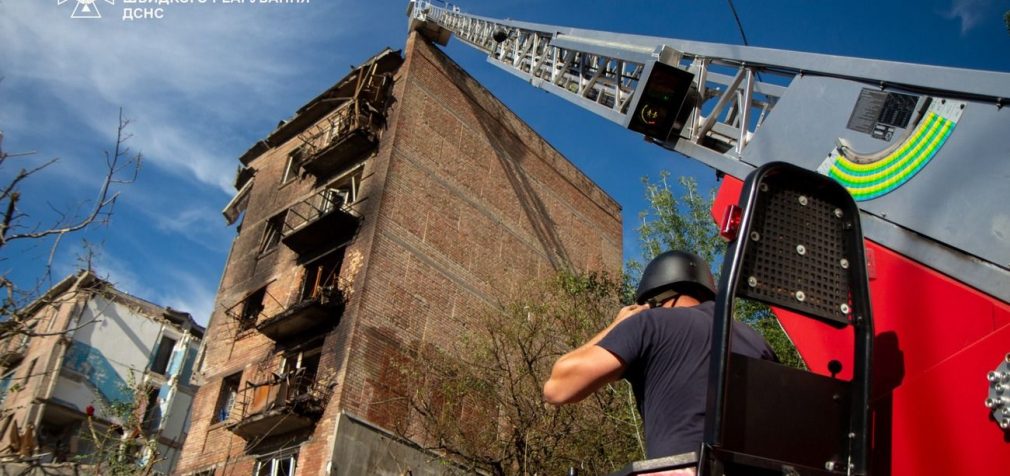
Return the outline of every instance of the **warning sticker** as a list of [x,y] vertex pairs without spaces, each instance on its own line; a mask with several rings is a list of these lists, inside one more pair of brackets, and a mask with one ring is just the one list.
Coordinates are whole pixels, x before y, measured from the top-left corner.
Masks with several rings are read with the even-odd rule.
[[911,120],[918,100],[918,96],[898,93],[891,93],[865,88],[862,90],[848,121],[847,128],[854,131],[868,134],[877,139],[888,141],[893,137],[896,128],[906,128]]

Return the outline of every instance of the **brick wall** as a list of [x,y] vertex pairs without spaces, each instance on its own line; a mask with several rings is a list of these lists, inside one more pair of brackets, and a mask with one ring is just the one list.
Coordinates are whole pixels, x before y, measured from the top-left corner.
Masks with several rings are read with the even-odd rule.
[[[449,337],[461,331],[459,325],[523,283],[563,268],[619,272],[621,267],[621,227],[619,206],[487,91],[436,48],[414,34],[408,40],[403,64],[396,75],[395,100],[377,150],[365,163],[362,177],[361,226],[346,252],[342,276],[352,283],[349,303],[337,327],[325,338],[321,368],[334,373],[337,383],[325,413],[301,447],[298,474],[321,474],[333,452],[335,422],[343,410],[357,414],[382,427],[389,428],[408,411],[390,390],[396,379],[396,362],[423,344],[444,345]],[[297,146],[294,140],[269,150],[249,163],[257,170],[247,212],[226,266],[207,340],[203,385],[194,403],[193,422],[179,468],[182,474],[214,466],[227,468],[217,474],[251,474],[251,460],[245,453],[245,441],[210,423],[223,377],[250,368],[279,351],[272,342],[253,331],[237,335],[224,311],[264,285],[277,304],[267,303],[266,315],[283,308],[300,286],[303,271],[297,255],[282,244],[269,254],[256,256],[265,221],[319,185],[309,178],[278,187],[288,153]]]
[[410,42],[399,88],[400,97],[391,147],[375,233],[358,305],[342,388],[342,407],[388,428],[406,412],[405,403],[395,400],[389,388],[397,360],[428,343],[444,346],[464,329],[459,324],[534,278],[547,277],[563,267],[618,273],[621,261],[620,208],[576,168],[450,60],[430,44],[415,38]]

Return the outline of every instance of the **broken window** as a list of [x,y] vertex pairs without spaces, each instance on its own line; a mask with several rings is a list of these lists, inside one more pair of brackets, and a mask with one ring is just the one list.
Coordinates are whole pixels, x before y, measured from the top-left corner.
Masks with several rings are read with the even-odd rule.
[[274,249],[280,241],[282,228],[284,223],[285,213],[283,212],[268,219],[265,225],[264,233],[262,237],[258,253],[263,254]]
[[318,205],[320,215],[323,215],[335,209],[338,209],[351,202],[351,191],[349,187],[327,187],[318,195],[320,203]]
[[363,168],[360,167],[328,186],[329,189],[336,189],[342,191],[345,202],[349,204],[355,203],[361,198],[359,194],[359,188],[362,177]]
[[161,408],[159,404],[159,399],[160,387],[149,388],[147,395],[147,401],[142,422],[145,431],[149,433],[155,432],[161,428],[161,423],[162,417]]
[[264,287],[252,293],[242,301],[240,311],[237,316],[238,324],[238,332],[242,332],[255,326],[260,315],[265,310],[266,288]]
[[339,278],[340,272],[344,257],[345,248],[340,248],[306,265],[306,270],[301,292],[301,301],[318,300],[340,299]]
[[257,461],[255,476],[294,476],[298,454],[296,449],[292,450],[287,450],[271,455],[260,457]]
[[231,416],[233,416],[233,411],[237,400],[240,381],[241,379],[241,373],[237,373],[226,377],[222,381],[221,388],[213,417],[213,423],[228,421]]
[[321,355],[322,341],[320,340],[315,342],[315,346],[298,351],[294,351],[285,355],[281,363],[281,374],[287,382],[288,398],[309,394],[314,390]]
[[171,357],[172,353],[177,341],[167,336],[162,336],[150,368],[151,371],[158,374],[164,375]]

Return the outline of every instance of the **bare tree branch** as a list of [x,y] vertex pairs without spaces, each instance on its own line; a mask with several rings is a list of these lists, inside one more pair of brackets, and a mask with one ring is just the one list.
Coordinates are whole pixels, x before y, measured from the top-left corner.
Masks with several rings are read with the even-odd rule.
[[[14,240],[23,239],[37,239],[55,235],[59,236],[79,231],[90,225],[101,216],[106,216],[110,214],[120,194],[111,190],[112,184],[127,184],[135,181],[142,161],[142,156],[138,154],[132,157],[128,157],[129,149],[123,144],[131,136],[125,132],[129,122],[123,115],[121,108],[113,154],[106,153],[106,171],[93,206],[87,215],[75,223],[63,226],[58,225],[42,230],[6,236],[10,228],[10,223],[4,223],[2,240],[0,246]],[[118,179],[118,174],[127,169],[134,170],[128,179]],[[15,182],[22,180],[29,175],[19,175]],[[50,161],[50,162],[35,170],[36,171],[54,162]]]
[[[134,182],[139,172],[142,160],[141,154],[131,154],[125,143],[131,136],[127,131],[128,121],[120,108],[115,142],[111,152],[105,152],[105,170],[97,190],[94,202],[81,202],[80,210],[67,210],[55,207],[44,201],[50,208],[49,218],[34,217],[25,211],[25,204],[37,199],[25,195],[22,189],[29,179],[57,163],[59,159],[53,158],[33,167],[24,167],[4,184],[0,184],[0,250],[13,241],[22,240],[41,244],[48,247],[48,257],[35,279],[34,287],[15,282],[5,275],[0,276],[0,340],[18,336],[41,336],[46,334],[35,332],[38,306],[58,306],[62,303],[40,301],[43,291],[53,283],[52,270],[57,250],[67,236],[109,220],[119,196],[117,186]],[[3,149],[4,134],[0,131],[0,167],[12,164],[11,158],[33,153],[12,154]],[[32,309],[25,309],[26,304],[33,301],[37,304]],[[35,222],[26,224],[30,220]]]

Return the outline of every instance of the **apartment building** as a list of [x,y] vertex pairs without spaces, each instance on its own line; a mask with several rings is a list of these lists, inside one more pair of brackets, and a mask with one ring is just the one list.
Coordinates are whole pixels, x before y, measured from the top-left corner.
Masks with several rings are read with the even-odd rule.
[[412,33],[403,52],[386,49],[361,64],[241,156],[235,196],[223,213],[238,228],[218,293],[199,373],[202,381],[178,473],[200,475],[441,474],[448,470],[417,446],[388,431],[409,416],[409,407],[391,391],[397,377],[396,362],[423,345],[445,346],[466,331],[461,324],[495,305],[524,283],[567,269],[621,271],[620,206],[462,69],[422,37]]
[[[190,421],[190,407],[197,390],[191,378],[204,329],[186,313],[160,306],[123,292],[90,272],[81,271],[63,280],[20,312],[32,326],[30,334],[18,333],[0,343],[0,460],[29,460],[41,463],[79,462],[90,463],[96,446],[94,434],[106,435],[109,428],[126,438],[155,439],[157,452],[133,455],[140,464],[150,461],[155,474],[169,474],[174,470]],[[139,418],[139,427],[131,428],[107,409],[118,402],[130,405]]]

